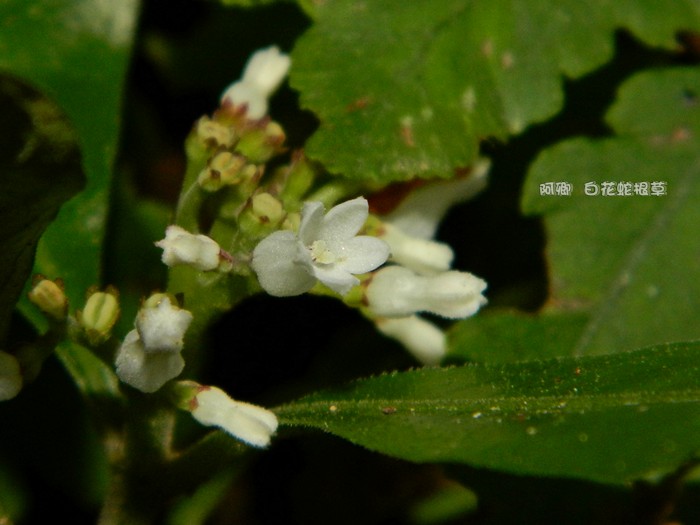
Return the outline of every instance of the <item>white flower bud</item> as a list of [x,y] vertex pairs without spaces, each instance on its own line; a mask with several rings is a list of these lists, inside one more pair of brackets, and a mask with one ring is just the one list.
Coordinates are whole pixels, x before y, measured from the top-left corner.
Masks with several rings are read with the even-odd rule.
[[202,271],[208,271],[218,269],[220,262],[220,246],[212,239],[202,234],[192,234],[177,225],[169,225],[166,230],[166,238],[155,243],[156,246],[163,249],[162,261],[168,266],[185,265],[192,266]]
[[376,320],[376,325],[380,332],[399,341],[420,362],[425,365],[438,365],[446,353],[446,337],[443,331],[432,323],[414,315],[400,318],[381,318]]
[[278,421],[274,413],[256,405],[235,401],[219,388],[213,387],[201,387],[194,399],[192,413],[193,417],[203,425],[219,427],[231,435],[253,446],[260,447],[265,447],[269,445],[271,437],[278,427]]
[[384,223],[382,234],[378,236],[389,245],[391,252],[390,260],[421,274],[431,274],[448,270],[451,265],[454,255],[451,247],[446,244],[408,235],[399,228],[389,223]]
[[136,320],[136,327],[145,351],[149,353],[158,352],[180,352],[184,345],[183,340],[185,333],[193,319],[192,313],[173,305],[169,297],[164,294],[157,294],[162,297],[155,306],[146,306],[139,311]]
[[137,330],[133,330],[128,333],[118,351],[115,362],[117,374],[120,380],[145,393],[151,393],[157,391],[168,381],[178,376],[184,368],[184,360],[179,352],[147,352]]
[[23,380],[18,360],[12,355],[6,352],[0,350],[0,401],[8,400],[16,396],[22,388]]
[[390,266],[379,271],[373,276],[365,292],[369,308],[375,315],[383,317],[403,317],[422,311],[434,313],[452,319],[465,318],[474,314],[486,301],[482,294],[487,285],[483,280],[469,273],[454,271],[445,272],[432,276],[420,276],[408,269],[400,266]]
[[247,117],[251,119],[260,119],[267,113],[268,99],[279,86],[286,76],[292,61],[289,56],[281,53],[275,45],[265,49],[259,50],[252,55],[247,64],[242,78],[228,87],[221,96],[221,103],[228,101],[235,106],[247,105]]

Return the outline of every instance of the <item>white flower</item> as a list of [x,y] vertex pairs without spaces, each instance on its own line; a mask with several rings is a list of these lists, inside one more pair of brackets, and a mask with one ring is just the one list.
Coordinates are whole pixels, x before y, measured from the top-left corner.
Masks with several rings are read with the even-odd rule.
[[486,301],[482,293],[486,288],[486,282],[470,273],[454,271],[445,272],[432,276],[421,276],[402,266],[390,266],[379,271],[373,276],[365,292],[368,307],[376,315],[382,317],[404,317],[417,312],[430,312],[452,319],[465,318],[474,314]]
[[15,356],[6,352],[0,350],[0,401],[7,400],[15,397],[22,388],[23,380],[19,363]]
[[157,352],[180,352],[183,347],[183,338],[193,318],[190,312],[172,305],[169,297],[164,294],[156,306],[141,308],[136,319],[136,327],[145,350],[150,353]]
[[146,302],[137,315],[135,329],[129,332],[118,350],[115,362],[117,374],[122,381],[143,392],[152,393],[159,389],[168,381],[178,376],[183,370],[185,363],[180,353],[184,346],[183,338],[193,318],[190,312],[173,305],[170,298],[164,294],[154,294]]
[[438,365],[446,353],[446,336],[440,328],[416,315],[407,317],[395,318],[381,318],[376,320],[376,325],[380,332],[399,341],[417,360],[426,365]]
[[360,281],[352,274],[361,274],[373,270],[385,262],[389,255],[389,248],[386,243],[374,237],[355,235],[363,226],[368,216],[368,202],[360,197],[334,206],[324,217],[324,206],[319,202],[308,202],[303,205],[298,235],[288,231],[276,231],[258,244],[253,253],[252,265],[264,290],[275,296],[290,296],[302,294],[312,288],[318,280],[343,296]]
[[287,74],[291,64],[290,56],[281,53],[278,47],[272,46],[257,51],[253,54],[246,65],[242,78],[227,88],[222,95],[221,99],[222,103],[228,99],[234,106],[247,105],[247,116],[251,119],[259,119],[267,113],[268,99],[279,86]]
[[253,446],[262,447],[269,445],[271,437],[278,427],[278,421],[274,413],[258,406],[233,400],[224,392],[220,389],[215,387],[202,387],[195,397],[193,404],[195,408],[191,411],[194,418],[204,425],[218,427],[235,437]]
[[143,392],[150,393],[157,391],[168,381],[178,376],[184,368],[184,360],[179,352],[153,352],[147,350],[136,329],[128,333],[118,351],[115,363],[117,375],[122,381]]
[[156,246],[163,249],[162,261],[168,266],[185,265],[190,265],[202,271],[208,271],[218,269],[221,260],[220,256],[221,250],[219,246],[213,239],[201,234],[191,234],[181,227],[174,225],[169,225],[166,230],[166,238],[155,243]]
[[470,198],[483,189],[487,181],[487,175],[490,165],[488,161],[482,160],[473,165],[471,172],[465,177],[460,177],[447,181],[441,181],[430,183],[415,190],[406,197],[397,208],[383,218],[384,221],[392,224],[408,235],[424,239],[429,239],[433,238],[440,222],[449,208],[455,204]]
[[389,245],[391,252],[390,260],[417,272],[421,274],[431,274],[448,270],[451,265],[454,255],[450,245],[406,234],[399,228],[389,223],[384,223],[382,233],[378,236]]

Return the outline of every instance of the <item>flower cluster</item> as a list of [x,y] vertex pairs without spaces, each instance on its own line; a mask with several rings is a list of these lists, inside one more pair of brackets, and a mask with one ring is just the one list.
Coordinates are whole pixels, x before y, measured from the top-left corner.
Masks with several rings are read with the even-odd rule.
[[155,294],[148,299],[137,315],[134,329],[127,334],[118,351],[115,362],[117,374],[122,381],[139,390],[149,393],[157,391],[168,381],[179,375],[184,367],[184,360],[180,353],[184,345],[184,335],[193,318],[191,313],[176,306],[168,295],[162,294]]

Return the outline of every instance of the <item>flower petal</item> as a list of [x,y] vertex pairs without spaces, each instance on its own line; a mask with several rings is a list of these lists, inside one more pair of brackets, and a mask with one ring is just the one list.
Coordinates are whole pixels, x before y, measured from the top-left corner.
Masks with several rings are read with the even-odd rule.
[[315,285],[316,279],[313,274],[313,268],[309,253],[301,244],[293,233],[289,231],[278,231],[263,239],[256,247],[253,253],[252,266],[258,277],[260,283],[264,290],[271,295],[281,297],[299,295],[307,291]]
[[319,239],[319,235],[324,216],[325,209],[322,203],[315,201],[304,202],[301,214],[301,222],[299,228],[299,238],[304,246],[310,246],[315,240]]
[[118,351],[115,362],[117,374],[122,381],[143,392],[150,393],[157,391],[168,381],[179,375],[184,367],[184,360],[179,352],[166,352],[146,353],[144,346],[138,335],[138,331],[134,329],[128,333]]
[[335,242],[353,238],[363,226],[368,216],[368,201],[362,197],[358,198],[344,202],[334,207],[328,212],[323,220],[319,234],[316,238],[326,241]]
[[340,261],[337,264],[344,270],[353,274],[359,274],[368,272],[373,270],[384,263],[388,258],[390,253],[389,246],[383,241],[375,237],[365,236],[358,236],[342,242],[330,244],[329,249],[337,255]]
[[334,265],[321,266],[317,265],[314,266],[314,274],[320,281],[334,291],[342,295],[347,294],[349,290],[360,282],[358,279],[335,263]]

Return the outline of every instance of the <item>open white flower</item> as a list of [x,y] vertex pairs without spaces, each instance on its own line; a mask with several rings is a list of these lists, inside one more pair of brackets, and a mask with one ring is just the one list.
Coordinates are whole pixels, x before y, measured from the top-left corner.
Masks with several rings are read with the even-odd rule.
[[393,338],[402,343],[413,356],[424,365],[438,365],[445,355],[447,346],[445,333],[432,323],[414,315],[400,318],[380,318],[376,320],[376,325],[379,331],[385,335]]
[[404,317],[419,312],[429,312],[453,319],[469,317],[477,312],[479,308],[487,302],[482,293],[488,286],[485,281],[467,272],[450,271],[431,276],[421,276],[402,266],[390,266],[377,272],[372,278],[365,292],[365,296],[370,309],[375,315],[383,317]]
[[221,261],[219,245],[212,239],[202,234],[193,234],[176,225],[171,225],[166,228],[166,238],[155,243],[156,246],[163,249],[162,260],[167,266],[187,265],[192,266],[202,271],[210,271],[218,268]]
[[6,352],[0,350],[0,401],[8,400],[16,396],[22,388],[23,380],[19,363],[15,356]]
[[275,296],[290,296],[302,294],[312,288],[318,280],[343,296],[360,281],[352,274],[361,274],[373,270],[385,262],[389,255],[389,246],[380,239],[368,236],[356,236],[368,217],[368,204],[365,198],[360,197],[335,206],[326,215],[321,202],[308,202],[303,205],[298,235],[288,231],[276,231],[259,243],[254,250],[252,265],[264,290]]
[[262,447],[269,445],[271,437],[278,427],[278,421],[274,413],[261,407],[247,403],[236,401],[231,398],[221,389],[214,387],[201,387],[194,399],[192,413],[193,417],[203,425],[219,427],[231,435],[253,446]]
[[128,333],[118,351],[115,362],[116,366],[116,372],[120,380],[143,392],[150,393],[157,391],[168,381],[176,377],[182,372],[185,363],[180,352],[154,352],[147,349],[140,337],[138,331],[134,329]]
[[279,86],[287,74],[292,61],[289,56],[280,52],[279,48],[275,46],[256,51],[247,62],[242,78],[228,87],[221,96],[222,103],[227,100],[235,106],[246,105],[248,118],[255,119],[261,118],[267,113],[268,105],[268,99]]

